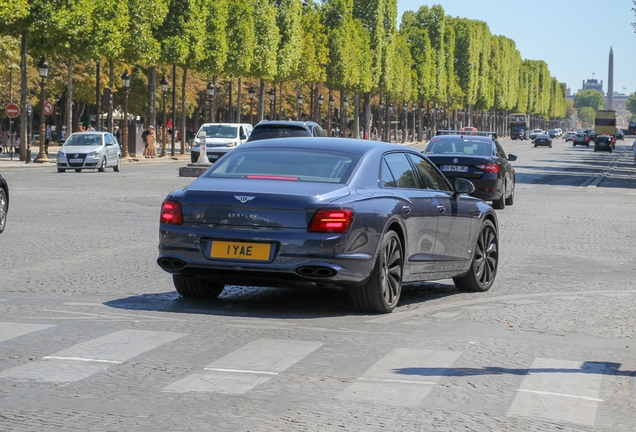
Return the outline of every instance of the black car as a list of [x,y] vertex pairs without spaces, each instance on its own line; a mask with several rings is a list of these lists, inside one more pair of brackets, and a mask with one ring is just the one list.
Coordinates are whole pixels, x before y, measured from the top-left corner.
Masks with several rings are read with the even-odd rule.
[[587,147],[589,147],[591,141],[588,135],[588,133],[584,132],[578,132],[575,136],[572,141],[572,145],[575,146],[580,145],[584,145]]
[[326,137],[327,135],[323,128],[318,124],[312,121],[289,121],[281,120],[279,121],[261,121],[255,126],[247,141],[249,142],[266,139],[296,137]]
[[0,233],[2,233],[6,226],[7,217],[9,206],[9,189],[8,184],[2,175],[0,173]]
[[559,131],[555,129],[552,129],[548,131],[548,134],[550,138],[555,138],[559,137]]
[[245,143],[230,152],[189,185],[168,194],[161,207],[158,266],[172,275],[175,289],[185,297],[216,298],[227,284],[271,287],[346,288],[352,302],[358,310],[375,313],[390,313],[398,303],[403,283],[452,278],[460,291],[487,291],[492,285],[496,276],[499,257],[497,216],[490,205],[467,194],[475,190],[470,180],[458,179],[449,182],[435,166],[419,152],[404,146],[367,140],[336,138],[284,138]]
[[616,140],[624,140],[624,136],[625,136],[624,132],[620,129],[618,129],[616,133]]
[[492,201],[494,209],[504,209],[506,205],[514,205],[515,177],[515,171],[509,161],[515,161],[518,157],[512,154],[507,155],[497,140],[486,134],[480,136],[440,135],[433,137],[425,151],[426,156],[434,163],[449,180],[464,178],[470,180],[475,186],[475,190],[471,195],[487,201]]
[[613,138],[609,135],[598,135],[596,138],[594,148],[594,152],[601,151],[607,151],[612,153],[614,145]]
[[539,146],[547,146],[552,149],[552,138],[550,135],[546,134],[540,134],[542,135],[537,135],[537,136],[534,141],[534,146],[535,148]]

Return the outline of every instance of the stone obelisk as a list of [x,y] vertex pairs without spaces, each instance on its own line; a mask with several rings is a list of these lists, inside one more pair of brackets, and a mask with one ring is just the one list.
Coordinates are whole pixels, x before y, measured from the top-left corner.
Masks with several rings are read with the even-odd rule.
[[608,78],[608,87],[606,103],[606,109],[613,110],[614,99],[613,80],[613,50],[611,46],[609,55]]

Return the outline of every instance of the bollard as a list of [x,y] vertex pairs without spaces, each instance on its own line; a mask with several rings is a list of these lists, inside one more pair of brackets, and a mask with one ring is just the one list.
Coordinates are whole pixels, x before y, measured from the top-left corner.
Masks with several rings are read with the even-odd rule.
[[200,149],[200,153],[199,157],[197,161],[197,164],[210,164],[210,163],[207,156],[206,141],[206,132],[202,130],[199,134],[199,139],[200,143],[199,147]]

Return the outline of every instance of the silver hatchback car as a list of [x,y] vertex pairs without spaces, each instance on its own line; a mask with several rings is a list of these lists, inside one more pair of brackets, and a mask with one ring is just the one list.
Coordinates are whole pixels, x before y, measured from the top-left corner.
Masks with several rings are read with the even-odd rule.
[[62,173],[69,169],[73,169],[77,172],[81,172],[84,169],[96,169],[103,173],[107,167],[112,167],[115,172],[119,172],[121,168],[121,149],[117,141],[113,135],[107,132],[92,132],[78,132],[71,134],[57,154],[57,170]]

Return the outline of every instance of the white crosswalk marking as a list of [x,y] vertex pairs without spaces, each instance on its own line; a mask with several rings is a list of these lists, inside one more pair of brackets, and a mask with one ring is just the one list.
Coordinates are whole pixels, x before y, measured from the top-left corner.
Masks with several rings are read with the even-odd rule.
[[49,328],[55,325],[30,324],[24,323],[14,323],[0,322],[0,342],[15,338],[29,333],[35,332]]
[[179,393],[194,392],[217,392],[227,394],[243,394],[249,391],[290,367],[324,344],[316,342],[264,339],[260,339],[249,343],[231,353],[208,365],[203,369],[207,372],[190,375],[165,387],[162,391]]
[[599,403],[604,401],[599,398],[602,378],[606,366],[602,363],[584,363],[572,361],[537,358],[522,383],[508,412],[508,416],[536,417],[556,421],[566,421],[581,425],[594,426]]
[[407,406],[414,407],[420,404],[444,373],[456,360],[460,356],[460,352],[446,351],[436,351],[420,349],[398,348],[393,350],[365,372],[356,382],[348,387],[336,397],[339,399],[370,402],[394,406]]
[[122,363],[145,352],[184,336],[186,334],[156,331],[122,330],[89,341],[83,342],[45,357],[42,360],[9,369],[0,373],[0,378],[11,378],[32,379],[50,382],[72,382],[80,380],[106,369],[108,365]]

